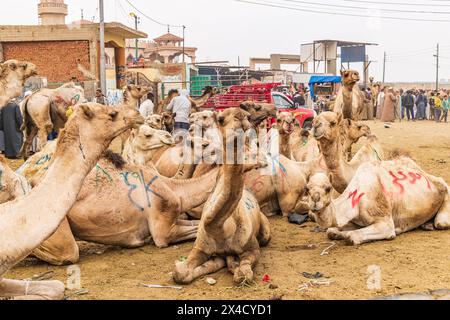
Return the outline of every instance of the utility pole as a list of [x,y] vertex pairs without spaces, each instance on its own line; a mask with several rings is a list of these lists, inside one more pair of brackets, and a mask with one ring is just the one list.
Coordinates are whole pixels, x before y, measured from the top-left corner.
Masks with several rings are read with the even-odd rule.
[[386,66],[386,56],[387,58],[386,52],[384,52],[383,67],[383,85],[385,82]]
[[183,48],[182,51],[183,49],[182,53],[183,51],[182,55],[183,53],[182,61],[184,64],[185,60],[185,27],[186,29],[185,25],[181,26],[183,27]]
[[437,50],[436,55],[433,56],[436,57],[436,91],[439,91],[439,42],[437,45]]
[[[130,13],[130,16],[134,18],[135,20],[135,30],[138,31],[138,27],[140,20],[140,18],[134,13]],[[138,38],[136,38],[135,41],[135,55],[136,65],[138,61],[139,52],[138,47]]]
[[99,0],[100,22],[100,79],[101,89],[103,94],[106,94],[106,76],[105,55],[105,33],[104,12],[104,2],[103,0]]

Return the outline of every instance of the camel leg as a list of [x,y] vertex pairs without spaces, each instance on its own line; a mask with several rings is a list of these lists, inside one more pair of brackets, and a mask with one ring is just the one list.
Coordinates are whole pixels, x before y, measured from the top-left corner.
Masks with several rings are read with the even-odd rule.
[[62,300],[64,297],[64,293],[65,287],[63,283],[59,281],[28,281],[20,280],[0,279],[0,301],[3,298],[15,300]]
[[345,240],[345,232],[348,231],[358,230],[358,227],[352,224],[349,224],[344,227],[339,229],[337,228],[331,228],[327,229],[326,233],[328,238],[331,240]]
[[443,204],[437,214],[434,221],[434,226],[439,230],[443,230],[450,229],[450,191],[449,189],[445,197]]
[[54,234],[43,243],[42,243],[40,247],[33,251],[34,256],[50,264],[59,266],[73,264],[77,262],[79,258],[79,249],[70,228],[67,218],[65,218]]
[[260,228],[258,236],[258,241],[260,246],[264,247],[267,246],[271,238],[271,230],[270,223],[267,217],[262,213],[260,213],[260,220],[261,218],[260,224]]
[[233,279],[236,284],[246,283],[250,282],[254,280],[254,276],[253,269],[256,265],[260,257],[260,252],[259,247],[258,249],[247,251],[240,255],[240,265],[236,270],[234,274],[234,279]]
[[20,151],[20,156],[26,161],[29,157],[30,153],[30,149],[33,142],[33,140],[37,135],[38,131],[37,127],[33,126],[30,131],[30,132],[26,134],[26,137],[23,145]]
[[51,131],[53,127],[52,126],[47,124],[45,127],[39,127],[38,130],[38,137],[39,141],[38,142],[37,151],[41,151],[47,142],[48,140],[48,135]]
[[202,251],[194,247],[189,255],[187,261],[181,262],[177,262],[173,274],[173,278],[176,283],[184,284],[188,284],[200,277],[204,275],[216,272],[221,269],[225,267],[225,260],[221,258],[217,257],[209,260],[209,255]]
[[228,269],[230,273],[235,274],[236,271],[239,266],[239,261],[238,257],[229,255],[231,256],[229,256],[226,257],[226,262]]
[[396,237],[394,222],[390,219],[386,220],[379,221],[367,227],[363,228],[353,231],[348,231],[342,232],[344,238],[348,244],[353,245],[357,245],[373,241],[380,240],[390,240]]

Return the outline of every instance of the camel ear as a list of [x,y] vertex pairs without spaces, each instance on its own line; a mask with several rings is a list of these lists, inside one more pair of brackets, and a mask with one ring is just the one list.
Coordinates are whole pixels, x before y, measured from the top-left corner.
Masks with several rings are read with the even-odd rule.
[[341,76],[343,77],[345,73],[345,69],[341,69],[340,72]]
[[94,117],[94,113],[90,106],[84,104],[79,106],[80,107],[82,111],[84,116],[89,120],[93,118]]
[[249,108],[247,103],[246,102],[242,102],[239,107],[244,110],[247,111],[248,111]]

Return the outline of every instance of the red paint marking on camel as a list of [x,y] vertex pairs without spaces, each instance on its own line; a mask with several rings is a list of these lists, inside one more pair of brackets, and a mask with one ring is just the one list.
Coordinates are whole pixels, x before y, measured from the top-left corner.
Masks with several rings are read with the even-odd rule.
[[[428,189],[431,189],[431,185],[427,177],[419,173],[409,172],[408,171],[408,175],[405,175],[402,171],[398,171],[398,175],[401,177],[396,176],[392,171],[389,171],[389,173],[393,179],[393,184],[397,186],[400,190],[400,193],[404,193],[405,189],[404,185],[399,182],[404,181],[406,181],[411,184],[415,185],[417,181],[422,179],[423,178],[426,180]],[[408,179],[409,176],[409,181]]]
[[389,171],[389,173],[393,179],[393,184],[397,186],[400,190],[400,193],[404,193],[405,189],[404,186],[398,181],[403,181],[408,179],[406,175],[401,171],[398,172],[399,175],[403,177],[400,178],[398,177],[391,171]]
[[351,199],[352,204],[352,208],[356,208],[354,207],[359,203],[361,199],[365,194],[366,193],[362,193],[357,197],[358,194],[358,190],[354,190],[356,191],[350,193],[348,199],[352,198]]

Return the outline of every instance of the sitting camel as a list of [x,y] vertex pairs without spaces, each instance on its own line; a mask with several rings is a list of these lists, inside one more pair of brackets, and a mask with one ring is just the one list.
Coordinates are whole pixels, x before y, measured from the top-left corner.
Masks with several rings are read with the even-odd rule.
[[347,161],[343,151],[341,132],[342,121],[344,121],[342,114],[338,114],[333,112],[324,112],[317,117],[313,123],[313,132],[314,138],[318,141],[320,149],[327,167],[332,177],[331,181],[337,192],[341,193],[345,190],[361,164],[368,161],[376,160],[380,161],[384,159],[384,154],[378,139],[374,136],[368,136],[368,142],[357,153],[350,162]]
[[186,261],[176,263],[173,278],[175,282],[187,284],[204,275],[218,271],[227,265],[230,272],[234,273],[234,282],[238,284],[244,282],[251,282],[254,278],[253,270],[260,257],[260,246],[266,246],[270,239],[270,223],[261,211],[257,202],[252,195],[244,190],[244,165],[235,163],[235,156],[237,156],[237,133],[225,135],[227,130],[245,130],[250,129],[249,114],[238,108],[229,108],[217,116],[219,126],[223,139],[223,147],[233,143],[233,164],[225,164],[221,166],[215,189],[206,202],[199,227],[198,235],[193,248]]
[[24,85],[26,80],[31,77],[37,75],[37,70],[35,65],[31,63],[23,61],[13,60],[8,60],[0,64],[0,109],[7,105],[9,101],[22,95]]
[[149,125],[152,128],[158,130],[164,130],[165,128],[163,121],[163,117],[162,116],[157,114],[154,114],[145,119],[145,123]]
[[335,200],[331,198],[332,187],[326,174],[319,173],[311,177],[308,188],[310,207],[315,220],[321,227],[328,228],[327,234],[330,239],[345,240],[350,244],[357,245],[372,241],[395,238],[399,234],[415,229],[434,219],[434,227],[439,230],[450,229],[450,190],[444,180],[425,173],[415,162],[408,158],[402,157],[393,161],[373,162],[365,163],[359,167],[354,177],[342,195]]
[[277,115],[277,124],[272,128],[278,130],[279,138],[278,136],[279,144],[279,153],[284,156],[290,159],[292,158],[292,152],[290,142],[290,138],[295,128],[295,123],[296,121],[294,117],[293,113],[287,112],[278,112]]
[[23,124],[21,130],[24,131],[25,140],[20,154],[27,160],[33,140],[37,135],[38,139],[37,151],[41,150],[47,142],[48,134],[54,130],[58,132],[63,128],[68,119],[66,113],[68,108],[78,103],[85,102],[84,92],[83,88],[72,83],[67,83],[55,89],[42,88],[26,98],[21,104],[21,110],[23,117]]
[[[52,163],[40,184],[27,195],[0,205],[0,296],[13,299],[62,299],[64,294],[64,284],[58,281],[20,281],[1,278],[5,273],[23,259],[55,232],[76,200],[85,178],[112,140],[122,132],[143,121],[137,111],[118,111],[113,108],[91,103],[80,105],[71,117],[62,131],[59,138],[56,152]],[[48,194],[52,194],[52,201],[44,201],[46,205],[36,206],[37,203],[43,203],[43,199],[48,199]]]

